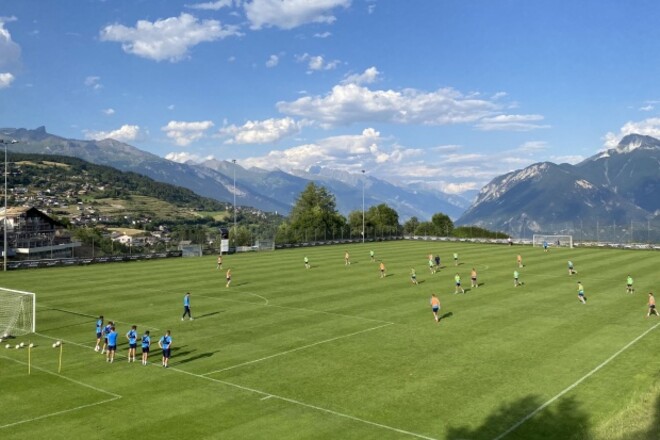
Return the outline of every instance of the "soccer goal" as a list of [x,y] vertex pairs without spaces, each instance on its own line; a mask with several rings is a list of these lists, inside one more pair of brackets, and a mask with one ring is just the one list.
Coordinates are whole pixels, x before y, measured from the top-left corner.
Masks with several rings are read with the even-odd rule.
[[200,245],[179,245],[178,250],[182,251],[182,257],[201,257],[202,255],[202,246]]
[[546,242],[548,246],[559,247],[566,247],[573,248],[573,239],[572,235],[555,235],[533,234],[533,246],[543,246]]
[[20,336],[35,332],[36,301],[36,297],[34,293],[2,288],[0,288],[0,337],[15,336]]

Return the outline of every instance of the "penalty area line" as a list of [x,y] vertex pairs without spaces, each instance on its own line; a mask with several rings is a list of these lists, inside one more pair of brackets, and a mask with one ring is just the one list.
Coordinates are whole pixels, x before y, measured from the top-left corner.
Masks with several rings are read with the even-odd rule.
[[426,440],[438,440],[435,438],[394,427],[367,420],[356,417],[348,414],[342,413],[336,411],[289,398],[248,387],[218,379],[213,378],[179,369],[170,367],[170,370],[207,380],[218,383],[245,391],[251,392],[263,396],[260,400],[265,400],[276,399],[293,404],[347,419],[409,436]]
[[507,430],[496,437],[492,440],[500,440],[508,435],[537,414],[542,411],[564,395],[579,385],[608,364],[622,353],[660,325],[660,321],[649,329],[648,329],[600,364],[585,375],[533,411],[513,425]]
[[285,355],[309,348],[323,344],[350,337],[360,334],[379,329],[393,324],[390,323],[362,330],[348,334],[316,342],[291,349],[268,356],[253,360],[234,365],[202,374],[202,376],[206,376],[230,370],[247,365],[256,363],[277,357]]

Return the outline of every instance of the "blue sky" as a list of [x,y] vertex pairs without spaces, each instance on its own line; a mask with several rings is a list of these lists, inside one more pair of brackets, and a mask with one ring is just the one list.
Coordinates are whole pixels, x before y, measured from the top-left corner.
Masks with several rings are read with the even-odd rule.
[[625,134],[636,132],[660,137],[660,57],[659,3],[652,1],[541,1],[249,0],[189,1],[135,0],[0,0],[0,127],[29,128],[45,125],[50,133],[77,139],[114,138],[171,160],[236,159],[243,167],[305,169],[314,164],[366,173],[398,183],[411,183],[452,193],[479,189],[495,176],[543,160],[575,163],[615,144]]

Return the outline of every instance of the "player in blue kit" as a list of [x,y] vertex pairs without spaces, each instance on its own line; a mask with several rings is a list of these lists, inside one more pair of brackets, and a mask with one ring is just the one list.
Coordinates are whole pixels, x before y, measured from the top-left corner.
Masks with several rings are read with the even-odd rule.
[[102,347],[101,354],[104,354],[108,345],[108,335],[111,331],[111,329],[114,325],[113,321],[109,321],[103,329],[103,331],[104,343]]
[[112,326],[109,333],[107,335],[107,344],[108,342],[107,351],[107,362],[112,363],[114,360],[117,344],[118,333],[116,331],[114,326]]
[[142,365],[147,365],[148,358],[150,347],[151,341],[150,337],[150,333],[147,329],[142,337],[141,345],[142,347]]
[[168,368],[168,363],[171,355],[171,351],[172,339],[170,330],[167,330],[165,334],[160,339],[158,343],[160,348],[162,349],[162,363],[163,367]]
[[126,335],[129,343],[128,362],[134,362],[137,344],[137,339],[138,337],[137,328],[134,324]]
[[104,319],[102,315],[97,319],[96,324],[96,333],[97,343],[96,341],[95,351],[98,352],[101,348],[100,344],[103,337],[103,321]]
[[189,318],[188,319],[193,320],[191,313],[190,302],[190,292],[186,293],[183,299],[184,312],[181,318],[182,322],[187,314]]

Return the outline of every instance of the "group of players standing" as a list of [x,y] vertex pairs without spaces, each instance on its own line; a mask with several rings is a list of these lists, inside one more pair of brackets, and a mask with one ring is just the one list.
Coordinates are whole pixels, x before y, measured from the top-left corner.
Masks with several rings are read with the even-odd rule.
[[[109,321],[104,326],[104,317],[100,315],[96,322],[96,344],[95,351],[106,355],[106,361],[110,363],[114,362],[119,336],[113,321]],[[167,368],[171,353],[172,339],[170,330],[167,330],[163,336],[158,340],[158,345],[162,350],[162,366]],[[138,342],[138,334],[136,325],[132,325],[130,330],[125,335],[128,341],[129,346],[128,353],[128,362],[135,362],[136,350]],[[142,365],[147,365],[151,342],[150,332],[147,329],[141,337],[141,347],[142,351],[141,356]]]

